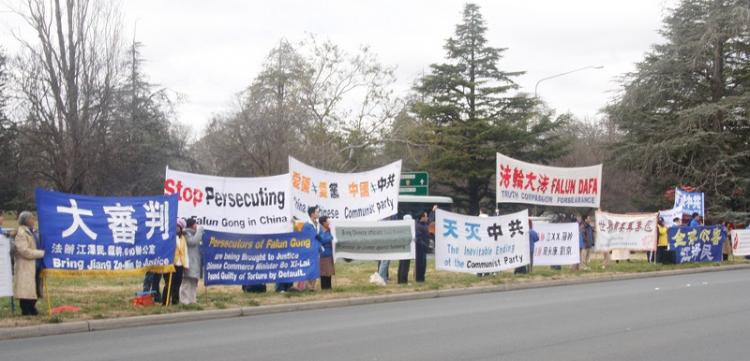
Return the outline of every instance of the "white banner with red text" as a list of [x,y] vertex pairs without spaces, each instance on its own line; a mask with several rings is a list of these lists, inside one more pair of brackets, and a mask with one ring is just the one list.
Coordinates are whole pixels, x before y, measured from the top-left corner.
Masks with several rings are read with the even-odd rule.
[[750,229],[746,229],[742,230],[732,230],[730,233],[730,237],[732,248],[732,254],[735,256],[746,256],[750,255]]
[[178,194],[178,216],[185,218],[195,217],[198,223],[208,229],[229,233],[250,234],[268,234],[292,232],[291,205],[289,197],[290,178],[288,174],[266,177],[245,178],[221,177],[183,172],[167,168],[164,188],[165,194]]
[[319,205],[321,216],[325,215],[334,220],[380,220],[396,214],[398,209],[398,199],[401,168],[401,160],[373,170],[357,173],[339,173],[320,170],[289,157],[289,169],[291,176],[291,191],[293,198],[293,215],[298,218],[306,220],[308,207]]
[[619,214],[597,211],[596,214],[596,232],[595,249],[598,251],[609,251],[614,249],[618,249],[638,251],[648,251],[656,249],[657,233],[657,221],[658,213]]
[[497,203],[521,203],[553,206],[598,208],[600,203],[602,180],[602,165],[572,168],[554,167],[528,163],[511,158],[497,152],[496,179]]
[[533,265],[571,265],[580,263],[579,225],[575,222],[571,223],[535,223],[532,228],[537,232],[539,239],[534,245]]

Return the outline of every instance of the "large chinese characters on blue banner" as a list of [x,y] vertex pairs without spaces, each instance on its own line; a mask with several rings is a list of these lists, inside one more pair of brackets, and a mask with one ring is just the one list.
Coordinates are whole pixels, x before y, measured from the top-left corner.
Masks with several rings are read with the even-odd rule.
[[717,262],[722,261],[722,248],[727,236],[726,231],[723,226],[719,225],[709,226],[690,227],[686,226],[678,227],[672,227],[668,229],[668,239],[670,248],[674,250],[674,259],[675,263],[699,262]]
[[698,213],[701,217],[705,217],[705,195],[701,192],[688,192],[684,191],[679,188],[675,188],[675,197],[674,208],[681,208],[684,214],[691,215],[694,213]]
[[206,285],[248,285],[269,283],[302,281],[319,278],[319,259],[320,243],[315,239],[316,233],[312,230],[305,230],[297,232],[263,235],[235,234],[206,230],[203,235],[202,246],[204,273],[204,281]]
[[44,269],[69,272],[75,271],[118,272],[149,270],[160,271],[171,270],[175,252],[177,195],[142,197],[93,197],[53,192],[37,189],[36,196],[41,240],[45,251]]

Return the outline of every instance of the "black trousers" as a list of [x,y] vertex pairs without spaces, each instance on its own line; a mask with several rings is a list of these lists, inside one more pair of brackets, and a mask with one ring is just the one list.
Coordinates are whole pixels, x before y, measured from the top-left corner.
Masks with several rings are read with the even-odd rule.
[[171,299],[170,305],[175,305],[179,304],[179,291],[181,284],[183,276],[184,268],[183,266],[175,266],[175,273],[164,274],[165,283],[162,294],[162,304],[166,306],[168,298],[172,298]]
[[147,272],[144,277],[143,290],[145,292],[154,292],[154,302],[161,302],[162,300],[160,290],[160,284],[162,276],[161,274],[152,272]]
[[321,285],[321,289],[331,289],[332,287],[332,277],[330,276],[322,276],[320,277]]
[[264,293],[268,290],[266,284],[259,284],[257,285],[243,285],[242,288],[243,291],[249,293]]
[[294,283],[276,283],[275,288],[275,292],[285,292],[292,288],[293,284]]
[[667,264],[671,263],[670,255],[668,251],[666,246],[658,246],[656,252],[656,262],[659,263],[663,264]]
[[418,244],[416,247],[415,272],[415,278],[416,282],[425,282],[425,276],[427,264],[427,246],[422,246]]
[[37,301],[38,300],[32,299],[19,299],[19,302],[22,313],[22,315],[34,315],[32,316],[38,315],[38,312],[35,306]]
[[404,260],[399,260],[398,273],[397,280],[398,284],[404,284],[408,283],[408,275],[410,267],[410,261],[411,260],[408,259]]

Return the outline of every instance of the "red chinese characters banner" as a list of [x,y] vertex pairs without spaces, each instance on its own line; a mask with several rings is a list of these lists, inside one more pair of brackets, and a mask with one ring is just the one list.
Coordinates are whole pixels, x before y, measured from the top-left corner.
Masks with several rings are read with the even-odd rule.
[[290,157],[289,162],[289,168],[292,184],[291,192],[293,197],[293,215],[299,219],[307,220],[308,216],[306,212],[308,207],[316,205],[320,207],[321,215],[325,215],[335,220],[352,220],[375,221],[397,214],[401,164],[401,160],[373,170],[357,173],[338,173],[321,170],[310,166]]
[[496,181],[497,203],[518,203],[557,206],[598,208],[600,204],[602,180],[602,165],[572,168],[554,167],[528,163],[511,158],[497,152]]
[[596,217],[596,230],[595,247],[597,251],[608,251],[616,249],[621,249],[637,251],[647,251],[656,249],[657,235],[657,221],[658,213],[619,214],[597,211],[595,215]]

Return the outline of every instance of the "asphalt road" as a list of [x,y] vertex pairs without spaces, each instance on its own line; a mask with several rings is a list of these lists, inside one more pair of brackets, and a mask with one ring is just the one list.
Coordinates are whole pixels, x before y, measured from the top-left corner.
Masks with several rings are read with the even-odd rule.
[[498,293],[390,303],[259,316],[4,341],[0,342],[0,360],[53,360],[57,361],[116,360],[426,360],[660,360],[750,360],[750,270],[730,271],[547,288]]

